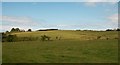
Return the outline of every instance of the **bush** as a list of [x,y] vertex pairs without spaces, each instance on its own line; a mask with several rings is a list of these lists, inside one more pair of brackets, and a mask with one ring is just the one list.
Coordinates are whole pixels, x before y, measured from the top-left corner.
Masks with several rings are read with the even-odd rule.
[[2,35],[2,42],[6,42],[7,41],[6,37],[7,39],[7,35],[5,33],[1,33]]
[[37,37],[18,37],[15,35],[13,35],[2,33],[2,42],[10,42],[23,41],[35,41],[41,39],[43,41],[50,40],[51,37],[44,35],[41,36],[41,38]]
[[97,36],[97,39],[100,39],[101,37],[102,36]]
[[51,37],[44,35],[42,35],[41,38],[42,41],[50,40]]
[[17,41],[17,36],[15,35],[8,35],[6,39],[7,39],[8,42],[13,42]]

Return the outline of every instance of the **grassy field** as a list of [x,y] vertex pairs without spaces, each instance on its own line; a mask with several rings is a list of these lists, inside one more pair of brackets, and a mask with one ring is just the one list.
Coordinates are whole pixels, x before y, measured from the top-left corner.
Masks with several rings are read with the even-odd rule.
[[[2,58],[3,63],[114,63],[118,62],[118,40],[115,38],[118,38],[118,32],[114,31],[105,32],[89,31],[42,31],[38,32],[30,32],[14,33],[12,34],[16,34],[19,37],[25,37],[23,36],[34,37],[39,37],[44,34],[50,36],[52,41],[30,41],[12,42],[6,42],[2,43],[3,47],[2,49],[3,51],[3,60]],[[61,40],[56,40],[55,37],[57,36],[61,36]],[[97,36],[101,36],[101,39],[97,39],[96,40]],[[109,38],[107,41],[106,38]]]

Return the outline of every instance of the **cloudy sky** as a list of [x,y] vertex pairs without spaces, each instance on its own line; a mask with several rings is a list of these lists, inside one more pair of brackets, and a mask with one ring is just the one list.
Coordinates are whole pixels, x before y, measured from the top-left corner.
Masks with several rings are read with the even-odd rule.
[[106,1],[108,0],[104,0],[102,3],[102,0],[87,0],[89,1],[81,2],[4,2],[0,3],[1,5],[2,3],[2,16],[0,16],[0,21],[2,21],[2,28],[0,28],[0,32],[3,31],[9,30],[14,27],[17,28],[17,27],[21,29],[25,29],[26,30],[30,28],[33,30],[43,29],[50,28],[55,28],[67,30],[84,29],[102,30],[108,29],[109,28],[113,28],[113,29],[118,27],[118,3],[116,2],[112,2],[114,0],[112,0],[109,2]]

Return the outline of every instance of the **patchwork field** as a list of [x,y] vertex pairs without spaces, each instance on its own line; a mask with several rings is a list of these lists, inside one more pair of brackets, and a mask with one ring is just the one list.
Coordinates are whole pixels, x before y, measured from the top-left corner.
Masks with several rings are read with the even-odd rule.
[[[118,61],[118,32],[116,31],[111,31],[105,32],[101,31],[97,32],[99,31],[41,31],[37,32],[30,32],[12,33],[15,34],[19,37],[39,37],[42,35],[46,35],[51,37],[51,40],[49,41],[43,41],[39,40],[35,41],[30,41],[12,42],[5,42],[1,44],[3,45],[2,50],[3,51],[2,54],[3,54],[2,59],[3,57],[2,62],[5,63],[117,63]],[[56,39],[56,36],[60,36],[61,38],[60,40]],[[99,36],[101,36],[101,38],[99,39],[96,38]]]

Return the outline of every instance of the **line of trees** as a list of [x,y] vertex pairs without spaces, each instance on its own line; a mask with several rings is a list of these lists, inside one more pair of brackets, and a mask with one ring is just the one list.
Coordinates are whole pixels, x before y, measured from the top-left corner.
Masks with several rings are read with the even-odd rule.
[[[120,28],[116,28],[118,29],[107,29],[104,31],[120,31]],[[75,30],[78,31],[95,31],[93,30]]]
[[[16,28],[12,28],[10,31],[10,32],[32,32],[32,31],[33,30],[29,29],[26,31],[23,29]],[[5,32],[8,33],[9,33],[9,31],[7,31]]]
[[[32,29],[29,29],[26,31],[23,29],[15,28],[13,28],[9,31],[11,32],[32,32]],[[59,30],[57,29],[45,29],[43,30],[36,30],[39,31],[50,31],[53,30],[51,31],[55,30]],[[10,32],[8,31],[6,31],[6,33]]]
[[[10,32],[28,32],[32,32],[32,29],[29,29],[26,31],[23,29],[16,28],[12,28],[10,31]],[[104,31],[120,31],[120,28],[116,28],[118,29],[107,29]],[[46,29],[44,30],[36,30],[39,31],[46,31],[55,30],[59,30],[57,29]],[[75,30],[78,31],[95,31],[93,30]],[[8,33],[9,33],[9,31],[7,31],[5,32]]]
[[36,30],[39,31],[50,31],[59,30],[57,29],[42,29],[44,30],[40,29],[42,30]]
[[120,31],[120,28],[116,28],[118,29],[108,29],[105,31]]

